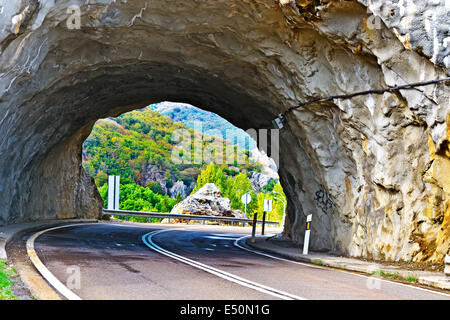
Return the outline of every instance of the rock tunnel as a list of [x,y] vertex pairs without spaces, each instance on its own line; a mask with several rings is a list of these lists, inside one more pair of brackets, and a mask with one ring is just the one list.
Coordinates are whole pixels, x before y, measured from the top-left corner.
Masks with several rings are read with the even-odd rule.
[[[395,2],[378,1],[264,0],[154,0],[150,1],[82,0],[3,0],[0,4],[0,225],[47,219],[100,217],[102,202],[94,183],[81,166],[82,145],[97,119],[119,114],[164,100],[186,102],[216,113],[243,129],[269,128],[276,115],[290,107],[308,99],[445,77],[449,74],[449,2],[444,0],[431,3],[415,1]],[[302,244],[307,214],[313,214],[311,248],[373,259],[427,261],[441,261],[450,246],[450,91],[447,83],[379,95],[370,95],[307,106],[289,114],[285,126],[280,132],[280,177],[288,199],[288,212],[282,237]]]

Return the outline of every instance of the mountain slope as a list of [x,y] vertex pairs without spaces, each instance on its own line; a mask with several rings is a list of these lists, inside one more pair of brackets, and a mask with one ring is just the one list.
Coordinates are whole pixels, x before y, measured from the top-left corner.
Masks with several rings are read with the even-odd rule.
[[[187,127],[205,133],[212,133],[212,131],[220,131],[221,135],[218,137],[226,139],[227,134],[238,137],[235,141],[229,141],[243,149],[252,150],[256,148],[256,142],[243,130],[236,127],[232,124],[218,115],[214,113],[203,110],[188,104],[169,102],[160,102],[162,103],[152,104],[148,108],[172,119],[172,121],[182,123]],[[217,136],[217,132],[211,135]]]
[[[142,186],[149,186],[156,192],[165,194],[175,182],[182,181],[187,186],[192,186],[205,163],[196,164],[192,163],[182,164],[177,164],[172,161],[172,150],[178,143],[173,140],[173,133],[180,129],[187,129],[184,124],[174,122],[170,119],[149,108],[145,108],[124,114],[114,119],[109,118],[98,121],[83,146],[83,165],[86,170],[95,180],[99,187],[106,183],[108,175],[120,175],[122,183],[135,183]],[[249,171],[260,171],[260,165],[250,162],[245,151],[240,150],[247,162],[243,165],[236,165],[240,170]],[[191,136],[200,139],[200,134],[194,130],[190,129]],[[207,147],[212,139],[203,139],[203,147]],[[214,140],[225,148],[226,145],[223,140],[218,139]],[[190,158],[194,157],[193,151]]]

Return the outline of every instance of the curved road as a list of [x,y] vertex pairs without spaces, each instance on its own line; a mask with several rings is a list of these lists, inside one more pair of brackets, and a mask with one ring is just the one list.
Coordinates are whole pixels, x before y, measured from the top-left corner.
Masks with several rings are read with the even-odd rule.
[[[161,300],[180,299],[237,299],[241,300],[286,299],[450,299],[449,295],[408,285],[387,281],[348,272],[272,258],[244,250],[235,245],[236,240],[246,235],[241,233],[245,229],[227,228],[225,233],[219,228],[169,228],[163,229],[156,224],[150,227],[110,224],[87,224],[58,229],[47,232],[38,237],[35,243],[36,252],[46,267],[63,283],[72,285],[72,291],[83,299],[157,299]],[[80,278],[74,278],[74,270],[79,270]]]

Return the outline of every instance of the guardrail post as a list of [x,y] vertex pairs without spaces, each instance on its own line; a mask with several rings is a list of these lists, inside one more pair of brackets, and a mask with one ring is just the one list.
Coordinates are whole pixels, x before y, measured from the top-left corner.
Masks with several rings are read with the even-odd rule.
[[256,228],[257,218],[257,214],[255,211],[253,219],[252,231],[252,235],[251,242],[254,243],[255,241]]
[[264,235],[265,231],[265,223],[266,217],[266,213],[264,210],[263,214],[262,229],[262,233],[260,234]]
[[447,254],[445,257],[444,261],[445,265],[444,272],[447,277],[450,277],[450,255]]

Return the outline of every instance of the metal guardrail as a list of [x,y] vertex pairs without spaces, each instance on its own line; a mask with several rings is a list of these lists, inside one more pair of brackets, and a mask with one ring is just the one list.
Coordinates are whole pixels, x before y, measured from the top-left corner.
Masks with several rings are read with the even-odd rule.
[[[216,216],[193,215],[177,214],[166,213],[152,212],[145,212],[122,210],[115,210],[103,209],[102,211],[103,215],[110,215],[139,217],[156,218],[180,219],[184,219],[188,221],[193,220],[213,221],[224,222],[243,223],[244,227],[248,223],[253,223],[253,219],[232,217]],[[279,225],[279,222],[266,220],[264,224],[271,225]],[[256,223],[263,223],[263,220],[257,220]]]

